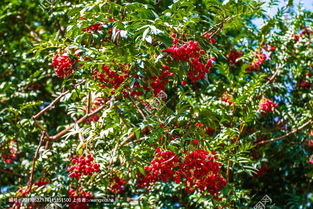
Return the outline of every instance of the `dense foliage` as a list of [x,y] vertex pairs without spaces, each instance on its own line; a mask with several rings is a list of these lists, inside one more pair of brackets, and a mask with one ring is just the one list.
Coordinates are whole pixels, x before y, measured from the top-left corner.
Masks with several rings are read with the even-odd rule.
[[[0,153],[0,204],[1,208],[38,208],[48,205],[53,208],[246,208],[255,206],[265,196],[270,198],[266,206],[270,208],[311,208],[313,201],[313,120],[313,70],[312,25],[313,13],[294,6],[291,0],[273,16],[267,16],[262,2],[254,0],[230,1],[226,0],[134,1],[83,1],[79,0],[61,1],[2,0],[0,7],[0,79]],[[34,197],[69,197],[70,203],[53,202],[20,203],[17,198]],[[114,202],[96,203],[92,199],[113,198]],[[260,27],[253,24],[255,19],[261,20],[265,23]],[[269,1],[268,8],[276,5],[278,1]],[[85,202],[78,202],[76,198],[84,198]]]

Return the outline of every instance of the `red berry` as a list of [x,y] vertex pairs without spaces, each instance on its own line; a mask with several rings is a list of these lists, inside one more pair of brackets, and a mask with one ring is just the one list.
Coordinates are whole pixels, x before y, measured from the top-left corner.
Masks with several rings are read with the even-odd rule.
[[199,143],[199,141],[197,140],[192,140],[193,144],[198,145]]

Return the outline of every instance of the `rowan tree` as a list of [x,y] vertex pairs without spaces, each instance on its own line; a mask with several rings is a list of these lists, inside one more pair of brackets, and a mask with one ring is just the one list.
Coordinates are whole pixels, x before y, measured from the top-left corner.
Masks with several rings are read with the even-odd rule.
[[[312,42],[312,12],[296,7],[291,0],[273,16],[267,16],[264,2],[253,0],[231,1],[224,0],[138,1],[80,1],[29,1],[4,1],[0,6],[1,62],[0,145],[1,158],[0,165],[1,205],[5,208],[38,208],[49,205],[58,208],[240,208],[254,207],[266,194],[271,200],[272,208],[312,208],[313,145]],[[24,197],[64,197],[64,202],[21,203],[13,199]],[[90,201],[109,197],[115,201],[103,203]],[[266,4],[269,9],[275,6],[278,1],[271,1]],[[255,25],[255,19],[263,21],[262,25]],[[85,198],[82,203],[77,198]]]

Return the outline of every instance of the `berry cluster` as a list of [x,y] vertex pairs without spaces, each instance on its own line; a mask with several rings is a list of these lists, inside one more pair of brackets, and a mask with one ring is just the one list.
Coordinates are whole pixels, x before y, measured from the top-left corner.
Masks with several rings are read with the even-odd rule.
[[278,105],[271,101],[271,100],[264,98],[266,99],[262,99],[260,104],[259,106],[259,110],[261,110],[263,112],[273,112],[274,108],[278,106]]
[[166,182],[170,180],[176,181],[177,180],[175,175],[174,168],[175,167],[177,167],[179,162],[179,158],[177,157],[173,151],[165,151],[161,152],[158,148],[157,151],[156,158],[151,161],[151,165],[149,166],[145,166],[144,169],[147,174],[147,175],[143,177],[139,175],[139,180],[136,184],[140,187],[146,187],[155,182],[159,180]]
[[197,140],[192,140],[192,142],[194,145],[198,145],[199,143],[199,141]]
[[[16,197],[25,197],[29,192],[30,194],[30,190],[26,188],[19,188],[16,192]],[[11,207],[10,209],[16,208],[20,209],[21,207],[21,202],[19,201],[14,201],[11,203]],[[28,203],[27,208],[31,209],[33,208],[32,204],[29,204]]]
[[[135,79],[134,84],[135,85],[131,86],[124,85],[124,90],[122,92],[124,97],[133,96],[139,96],[143,94],[142,87],[146,92],[150,92],[150,88],[148,88],[148,86],[143,84],[143,85],[138,82],[143,80],[147,81],[149,80],[146,76],[146,78],[141,77],[139,74],[135,73],[135,74],[131,76]],[[131,88],[130,95],[126,89],[128,89]]]
[[197,127],[203,127],[205,125],[200,122],[199,122],[194,125]]
[[206,127],[206,132],[209,136],[213,136],[215,131],[214,130],[214,129],[210,127]]
[[72,67],[77,63],[77,59],[71,60],[71,58],[67,56],[61,56],[57,54],[57,55],[54,56],[52,60],[51,66],[56,67],[57,67],[55,70],[56,73],[59,78],[63,78],[71,74],[73,74],[71,73],[77,69],[77,68]]
[[160,180],[166,182],[170,180],[174,181],[178,184],[182,181],[185,186],[187,192],[192,192],[197,189],[202,192],[207,192],[215,196],[226,184],[226,180],[220,175],[220,168],[221,164],[215,161],[217,157],[214,151],[210,156],[209,152],[202,150],[198,150],[191,152],[186,156],[184,160],[179,159],[173,151],[165,151],[161,152],[159,148],[157,148],[156,158],[151,161],[150,166],[145,166],[144,169],[146,173],[146,176],[138,175],[139,177],[137,184],[140,187],[146,187],[150,186],[150,184]]
[[110,188],[109,190],[114,193],[117,194],[121,193],[124,189],[124,185],[126,184],[126,180],[123,180],[121,179],[117,176],[116,175],[110,183]]
[[151,87],[154,91],[154,95],[157,96],[161,91],[165,91],[166,84],[169,82],[169,77],[173,77],[175,73],[169,72],[170,67],[166,65],[163,65],[164,70],[161,69],[161,73],[159,77],[154,76],[153,78],[152,76],[152,81],[150,81],[150,85]]
[[[208,59],[206,63],[201,62],[205,53],[205,51],[201,49],[198,42],[196,41],[191,41],[183,44],[179,44],[179,39],[176,38],[176,34],[172,35],[173,40],[173,44],[170,48],[164,49],[162,51],[163,53],[167,53],[170,55],[174,62],[183,61],[188,62],[191,68],[192,69],[187,72],[189,80],[193,83],[194,83],[199,80],[204,79],[206,74],[210,72],[210,69],[213,65],[213,61],[215,61],[215,58]],[[168,60],[169,64],[172,60]],[[182,84],[184,85],[187,83],[185,82]]]
[[209,43],[215,44],[216,43],[216,39],[212,37],[211,36],[209,33],[207,33],[203,36],[208,40],[209,40]]
[[2,158],[5,162],[9,164],[13,162],[17,157],[17,149],[16,142],[12,140],[11,142],[10,140],[10,144],[8,148],[7,152],[3,152],[2,154]]
[[303,82],[299,85],[303,88],[310,88],[311,87],[311,83],[305,81]]
[[255,56],[254,59],[254,60],[247,69],[246,67],[247,72],[248,71],[257,71],[255,70],[260,71],[261,69],[261,64],[265,62],[266,58],[266,53],[265,55],[262,51],[258,51]]
[[222,99],[222,101],[228,103],[229,106],[232,106],[233,104],[233,100],[232,102],[228,96],[224,96]]
[[100,119],[99,115],[95,114],[97,115],[94,115],[90,117],[86,120],[86,124],[90,124],[92,121],[96,122]]
[[96,32],[102,29],[103,26],[105,26],[105,24],[95,24],[93,25],[92,25],[88,27],[82,29],[83,32],[87,32],[91,33],[92,32]]
[[25,188],[21,188],[17,190],[17,196],[20,197],[25,197],[29,192],[30,194],[30,190]]
[[209,152],[202,150],[196,150],[198,151],[190,152],[186,157],[184,161],[180,164],[180,168],[178,171],[178,175],[184,179],[183,182],[186,186],[187,192],[192,192],[196,189],[202,192],[207,192],[215,196],[226,184],[226,180],[219,174],[220,170],[221,163],[216,162],[217,156],[214,154],[209,156]]
[[227,57],[227,60],[233,65],[239,64],[242,61],[237,59],[240,58],[243,54],[243,52],[239,50],[236,50],[232,49]]
[[71,202],[69,203],[70,209],[87,209],[89,208],[87,204],[87,200],[92,198],[92,196],[91,192],[87,192],[84,190],[79,191],[81,192],[77,192],[75,189],[71,188],[68,192],[70,194]]
[[[131,91],[129,95],[126,90],[121,91],[126,98],[128,95],[133,96],[139,96],[143,94],[143,90],[150,93],[151,89],[152,89],[156,98],[161,92],[165,92],[166,86],[166,85],[169,81],[169,78],[174,76],[174,73],[170,72],[170,67],[167,65],[162,65],[162,69],[160,69],[160,73],[161,72],[159,76],[154,76],[151,78],[146,77],[144,78],[137,74],[132,75],[136,79],[133,86]],[[139,80],[143,80],[147,82],[147,84],[141,84],[137,81]],[[164,100],[167,98],[161,98]],[[124,87],[127,88],[127,86]]]
[[254,176],[258,176],[259,177],[264,175],[269,169],[266,165],[262,165],[260,169],[258,170],[256,174],[254,174]]
[[313,31],[308,28],[304,28],[301,32],[302,33],[293,35],[294,41],[296,43],[298,42],[303,35],[307,36],[309,39],[311,35],[312,32],[313,34]]
[[[96,97],[93,102],[90,109],[92,110],[90,111],[93,111],[97,109],[100,105],[102,105],[105,99],[106,98],[100,97]],[[90,117],[86,120],[86,123],[89,124],[93,121],[95,122],[99,120],[100,119],[99,115],[95,114],[97,115],[94,115]],[[84,109],[82,110],[87,112],[87,108],[82,108]]]
[[50,184],[50,181],[48,180],[39,180],[33,184],[39,187],[43,186],[47,184]]
[[213,67],[213,63],[215,60],[215,58],[208,59],[206,64],[203,63],[199,61],[199,58],[192,58],[190,62],[189,63],[193,70],[191,70],[187,72],[188,76],[192,83],[194,83],[199,80],[204,79],[205,79],[205,75],[210,72],[210,68]]
[[[105,23],[98,23],[100,24],[95,24],[88,27],[82,29],[83,32],[93,33],[94,32],[99,32],[97,31],[102,30],[103,26],[104,27],[108,25]],[[112,17],[109,21],[111,23],[115,21]],[[85,17],[81,17],[81,19],[85,19]],[[112,33],[112,31],[111,29],[109,33]]]
[[96,78],[99,82],[100,80],[99,86],[102,87],[112,87],[115,89],[117,89],[124,81],[128,76],[128,70],[122,70],[122,72],[126,74],[122,75],[120,75],[116,72],[110,69],[107,65],[103,65],[102,68],[102,72],[93,72],[92,80]]
[[276,50],[276,46],[274,45],[270,45],[267,43],[266,42],[262,48],[268,51],[275,51]]
[[79,157],[75,155],[71,161],[74,165],[68,168],[68,172],[72,172],[69,175],[69,177],[72,177],[76,179],[77,181],[83,175],[87,175],[91,176],[94,172],[100,172],[99,167],[100,169],[100,165],[95,163],[93,163],[94,159],[91,155],[83,156],[85,155],[83,155]]
[[162,52],[164,52],[169,53],[175,62],[180,61],[184,61],[188,62],[193,58],[199,58],[200,56],[201,55],[205,53],[205,51],[201,49],[198,42],[191,41],[184,44],[180,45],[176,43],[178,39],[174,39],[174,43],[173,46],[167,49],[163,49]]

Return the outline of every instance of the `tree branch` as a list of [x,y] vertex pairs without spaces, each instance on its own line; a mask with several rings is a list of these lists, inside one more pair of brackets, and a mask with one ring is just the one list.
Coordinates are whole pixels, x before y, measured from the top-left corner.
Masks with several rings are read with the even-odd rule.
[[89,90],[88,94],[87,105],[87,112],[89,115],[91,108],[91,100],[92,100],[91,96],[91,92]]
[[258,145],[266,143],[280,140],[293,134],[304,128],[312,123],[312,120],[310,120],[308,121],[301,126],[288,133],[284,135],[279,137],[266,140],[261,141],[256,143],[256,145]]
[[32,117],[34,118],[32,119],[37,119],[44,113],[48,110],[58,102],[61,101],[59,100],[71,91],[69,90],[68,90],[64,92],[54,100],[47,106],[38,113]]
[[33,161],[32,168],[28,183],[28,190],[31,191],[33,183],[33,179],[35,167],[36,161],[38,157],[40,148],[46,136],[46,132],[44,131],[42,131],[42,135],[40,139],[39,144],[38,144],[36,152],[33,158]]
[[[233,18],[234,17],[228,17],[226,18],[222,21],[215,25],[215,27],[218,27],[217,30],[214,31],[214,27],[212,27],[206,32],[205,33],[205,34],[209,34],[211,35],[207,38],[210,39],[214,37],[214,36],[222,30],[223,26],[223,24],[227,22]],[[204,35],[203,33],[202,36]]]
[[[132,133],[119,144],[117,144],[113,150],[113,153],[115,153],[118,148],[124,145],[125,145],[125,144],[128,141],[136,137],[135,133],[134,132]],[[130,142],[126,144],[126,147],[127,146],[131,145],[132,144],[143,140],[147,138],[145,137],[141,137],[143,138],[140,138],[136,140]],[[150,132],[150,126],[149,128],[148,126],[144,128],[141,132],[141,134],[145,134]]]
[[[32,117],[34,118],[32,119],[37,119],[44,113],[48,110],[58,102],[61,101],[59,100],[71,91],[69,90],[68,90],[64,92],[60,95],[47,106],[38,113]],[[74,88],[81,84],[85,82],[86,81],[83,81],[79,83],[75,85],[74,84]]]
[[130,95],[129,94],[129,99],[130,97],[131,101],[134,105],[145,121],[146,120],[147,120],[144,114],[138,106]]
[[11,171],[0,168],[0,173],[5,173],[13,176],[24,177],[27,175],[15,173]]
[[128,146],[133,144],[144,140],[148,138],[146,137],[142,137],[140,138],[135,140],[127,143],[125,146]]
[[[87,114],[81,118],[79,120],[78,118],[77,124],[83,123],[86,120],[90,117],[96,114],[100,111],[106,106],[104,105],[100,106],[99,108],[92,112],[88,114]],[[51,140],[55,140],[61,137],[65,134],[75,126],[75,124],[73,124],[71,125],[65,129],[61,131],[55,135],[53,136],[51,136],[47,139]]]
[[271,83],[275,78],[282,68],[284,66],[278,66],[276,70],[269,80],[264,84],[267,85]]

